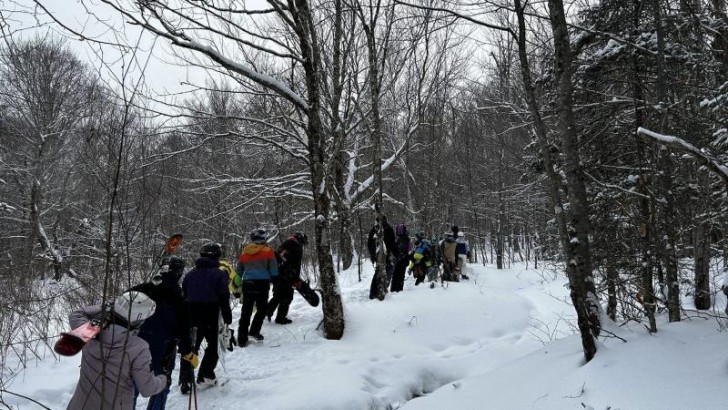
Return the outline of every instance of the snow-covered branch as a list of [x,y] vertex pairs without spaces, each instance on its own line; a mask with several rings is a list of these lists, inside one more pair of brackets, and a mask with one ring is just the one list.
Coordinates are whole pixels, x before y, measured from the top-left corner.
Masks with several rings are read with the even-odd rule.
[[677,137],[659,134],[639,126],[637,133],[642,135],[643,140],[650,142],[655,142],[662,145],[679,150],[687,154],[706,167],[712,172],[722,179],[728,189],[728,167],[720,162],[712,154],[701,148],[696,147],[682,139]]

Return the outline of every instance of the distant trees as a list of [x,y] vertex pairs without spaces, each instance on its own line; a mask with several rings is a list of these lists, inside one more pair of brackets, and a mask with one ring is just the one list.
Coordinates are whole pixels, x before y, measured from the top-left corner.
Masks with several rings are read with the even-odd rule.
[[[711,309],[716,299],[714,263],[727,242],[726,200],[715,176],[671,147],[644,140],[636,130],[679,136],[692,146],[709,148],[717,162],[726,163],[728,72],[726,6],[722,1],[604,2],[580,6],[553,0],[543,6],[521,0],[474,2],[443,1],[271,0],[256,10],[234,1],[224,8],[210,0],[178,2],[103,0],[99,3],[173,47],[213,78],[180,101],[167,101],[168,118],[144,110],[138,86],[105,84],[53,37],[8,43],[0,59],[0,220],[1,274],[29,286],[34,279],[71,277],[90,293],[103,294],[140,277],[149,266],[150,250],[169,232],[186,232],[191,256],[204,239],[224,243],[231,258],[256,224],[284,233],[296,230],[313,232],[315,251],[309,251],[309,271],[323,292],[324,332],[330,340],[342,337],[345,325],[336,267],[347,269],[362,251],[356,239],[370,228],[377,214],[435,237],[456,224],[467,234],[476,260],[506,269],[512,261],[545,258],[565,265],[587,361],[595,354],[602,304],[611,320],[643,320],[649,332],[657,331],[656,315],[666,308],[671,321],[681,320],[681,296],[689,295],[698,310]],[[112,283],[99,286],[97,276],[101,269]]]

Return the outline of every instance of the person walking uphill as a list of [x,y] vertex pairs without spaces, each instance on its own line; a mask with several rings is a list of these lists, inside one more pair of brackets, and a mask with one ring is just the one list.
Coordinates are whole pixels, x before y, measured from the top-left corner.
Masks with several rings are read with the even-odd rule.
[[229,279],[227,274],[219,268],[219,259],[222,253],[221,246],[216,243],[207,243],[201,248],[200,256],[195,263],[195,268],[188,272],[183,281],[182,288],[188,310],[190,329],[196,328],[196,339],[193,346],[193,356],[183,361],[181,371],[184,371],[188,379],[183,382],[182,391],[190,391],[185,387],[185,382],[193,382],[189,377],[192,373],[190,363],[196,361],[195,356],[199,351],[202,341],[206,339],[207,345],[200,366],[197,379],[197,384],[216,384],[216,376],[214,371],[219,358],[218,353],[219,319],[221,315],[225,326],[232,324],[232,313],[229,303],[230,295],[228,287]]
[[[388,290],[392,279],[395,263],[399,257],[395,231],[392,226],[388,223],[386,216],[381,215],[382,221],[384,249],[378,247],[379,224],[378,223],[373,226],[368,235],[367,246],[372,262],[376,264],[378,260],[378,256],[380,252],[384,252],[385,258],[386,286],[383,287]],[[379,283],[378,277],[375,274],[370,285],[370,299],[377,298]]]
[[[139,337],[148,342],[151,355],[151,368],[155,375],[163,374],[170,375],[175,366],[175,359],[178,345],[181,356],[185,356],[192,351],[188,328],[187,311],[179,282],[182,276],[185,265],[184,260],[176,256],[172,256],[164,259],[161,265],[159,278],[149,282],[134,286],[131,290],[141,291],[150,297],[156,304],[156,311],[140,326]],[[169,390],[169,384],[163,391],[151,397],[147,406],[147,410],[164,410]]]
[[[155,376],[150,369],[152,359],[148,344],[136,335],[139,327],[156,310],[156,304],[144,293],[136,291],[128,291],[117,298],[113,305],[107,326],[83,348],[79,381],[66,410],[134,410],[135,388],[145,397],[157,394],[164,390],[170,380],[164,375]],[[103,314],[102,306],[96,305],[72,312],[69,317],[70,327],[76,328]]]
[[[251,231],[250,236],[251,243],[246,244],[239,257],[237,268],[237,273],[243,282],[243,301],[238,332],[238,346],[242,348],[247,346],[249,335],[260,341],[264,339],[260,331],[267,312],[267,305],[271,280],[277,280],[278,274],[278,265],[274,251],[266,245],[267,234],[266,230],[260,228]],[[257,309],[256,313],[251,322],[253,308]]]
[[301,281],[300,277],[301,265],[303,254],[303,248],[308,242],[307,236],[301,232],[296,232],[280,246],[277,253],[279,266],[279,275],[278,280],[274,281],[273,288],[273,296],[268,303],[268,308],[267,315],[269,322],[277,309],[275,323],[280,324],[288,324],[292,322],[287,316],[294,295],[293,288],[297,283]]

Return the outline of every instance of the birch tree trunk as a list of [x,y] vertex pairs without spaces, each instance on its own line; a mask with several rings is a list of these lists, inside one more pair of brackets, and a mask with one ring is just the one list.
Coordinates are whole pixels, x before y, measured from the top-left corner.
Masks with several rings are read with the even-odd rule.
[[557,99],[556,109],[558,120],[558,128],[565,157],[565,170],[568,187],[569,209],[569,234],[567,270],[570,280],[572,302],[577,311],[578,325],[582,338],[582,343],[586,360],[591,360],[596,353],[595,337],[599,335],[601,328],[599,316],[599,306],[591,266],[589,246],[589,214],[585,184],[578,149],[576,123],[573,110],[573,90],[571,66],[572,61],[568,31],[562,0],[549,0],[548,4],[550,20],[554,38],[555,64],[554,64]]
[[320,59],[315,28],[308,2],[304,0],[296,0],[296,12],[292,14],[296,25],[306,78],[306,86],[309,106],[307,114],[308,120],[307,131],[314,203],[316,249],[323,292],[324,332],[326,339],[337,340],[343,336],[345,324],[343,307],[331,252],[330,231],[330,223],[332,180],[327,178],[325,166],[328,162],[327,146],[321,118],[321,95],[320,86],[321,78]]

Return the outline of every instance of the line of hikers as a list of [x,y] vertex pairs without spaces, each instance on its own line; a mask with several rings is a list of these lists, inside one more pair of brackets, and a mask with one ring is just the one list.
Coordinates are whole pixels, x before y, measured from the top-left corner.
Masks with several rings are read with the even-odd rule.
[[[380,224],[376,223],[368,233],[367,246],[371,260],[376,265],[380,252],[384,252],[385,268],[387,284],[386,288],[393,292],[402,291],[404,286],[405,272],[409,271],[415,279],[415,285],[419,285],[427,279],[430,283],[430,287],[434,288],[438,278],[443,281],[458,281],[469,278],[466,273],[467,261],[470,257],[470,249],[462,231],[455,224],[440,240],[436,235],[428,240],[423,232],[416,231],[411,239],[405,224],[401,223],[393,227],[388,222],[386,216],[382,215],[383,250],[379,245]],[[378,277],[374,274],[370,287],[370,299],[376,298],[379,284]]]
[[[275,251],[267,245],[268,233],[261,228],[250,231],[249,240],[238,257],[236,269],[223,256],[222,246],[214,242],[203,245],[194,267],[183,277],[185,261],[177,256],[166,257],[161,264],[159,279],[135,286],[120,296],[107,310],[110,314],[105,328],[83,348],[79,381],[67,410],[110,409],[128,410],[134,408],[138,394],[149,398],[147,410],[161,410],[165,407],[177,354],[182,357],[178,384],[183,394],[194,392],[195,386],[216,384],[215,369],[219,360],[218,348],[221,344],[232,350],[234,344],[246,348],[250,338],[264,340],[261,330],[265,317],[270,321],[275,314],[275,323],[283,325],[293,322],[287,317],[294,293],[293,288],[299,286],[303,248],[309,241],[304,232],[296,232]],[[73,329],[103,313],[102,306],[89,306],[71,313],[69,320]],[[236,339],[229,327],[232,323],[231,294],[236,299],[243,299]],[[207,345],[200,361],[198,356],[203,340]],[[273,297],[268,300],[271,283],[273,287]],[[194,369],[198,367],[197,378],[194,381]]]

